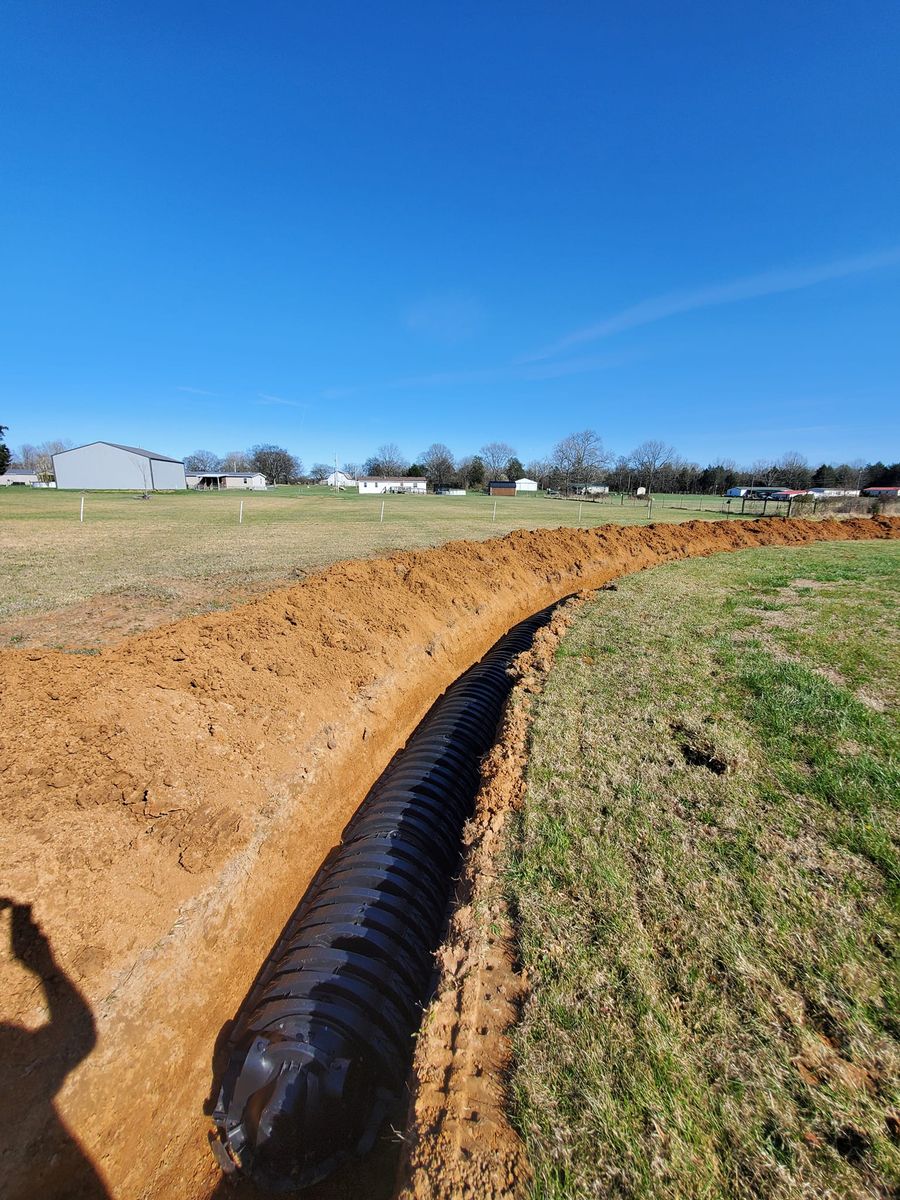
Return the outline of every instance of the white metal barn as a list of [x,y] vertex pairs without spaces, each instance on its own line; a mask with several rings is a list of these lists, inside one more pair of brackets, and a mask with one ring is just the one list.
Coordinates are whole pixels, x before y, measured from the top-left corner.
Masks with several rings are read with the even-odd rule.
[[267,486],[265,476],[258,472],[246,471],[244,472],[188,472],[185,477],[188,488],[198,490],[238,489],[249,490],[265,490]]
[[417,494],[426,494],[426,479],[419,477],[361,477],[358,481],[358,489],[360,494],[383,494],[387,492],[403,492]]
[[356,480],[349,475],[342,471],[336,471],[329,474],[324,482],[329,486],[340,488],[344,488],[355,485]]
[[53,455],[54,471],[58,488],[85,490],[181,490],[187,487],[183,462],[145,449],[106,442],[98,441]]
[[525,477],[516,480],[515,483],[516,491],[529,492],[536,492],[538,489],[538,482],[532,479]]

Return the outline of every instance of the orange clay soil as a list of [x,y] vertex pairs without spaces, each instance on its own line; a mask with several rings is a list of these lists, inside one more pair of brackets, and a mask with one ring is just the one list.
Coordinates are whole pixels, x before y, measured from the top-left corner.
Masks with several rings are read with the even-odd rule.
[[3,967],[0,1065],[0,1166],[6,1197],[91,1196],[193,1198],[211,1196],[219,1182],[204,1138],[213,1046],[312,875],[373,781],[444,688],[517,621],[562,597],[661,562],[753,546],[900,537],[900,518],[843,521],[732,521],[513,533],[504,538],[341,564],[228,612],[193,618],[129,639],[95,656],[19,649],[0,653],[0,793],[2,800],[0,887],[18,905],[31,904],[41,937],[22,908],[0,912],[13,926],[13,954]]

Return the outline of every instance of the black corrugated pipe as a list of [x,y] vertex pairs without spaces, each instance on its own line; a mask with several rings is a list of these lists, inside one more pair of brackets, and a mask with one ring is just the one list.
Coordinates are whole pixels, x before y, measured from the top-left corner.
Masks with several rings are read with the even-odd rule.
[[385,1114],[403,1097],[413,1042],[434,976],[434,954],[444,929],[452,880],[460,860],[462,827],[472,811],[480,776],[480,759],[493,743],[501,710],[513,682],[508,669],[516,655],[529,648],[535,631],[550,620],[549,609],[515,626],[481,661],[466,672],[441,697],[369,793],[313,881],[233,1023],[225,1050],[226,1066],[213,1118],[217,1129],[210,1141],[225,1173],[240,1173],[275,1191],[296,1191],[325,1177],[346,1159],[371,1148]]

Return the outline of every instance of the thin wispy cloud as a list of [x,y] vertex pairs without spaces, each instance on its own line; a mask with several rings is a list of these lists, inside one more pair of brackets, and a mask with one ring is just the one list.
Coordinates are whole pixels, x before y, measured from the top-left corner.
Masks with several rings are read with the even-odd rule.
[[609,337],[625,331],[689,312],[803,289],[823,283],[900,264],[900,246],[885,251],[850,257],[806,268],[772,270],[721,284],[663,294],[643,301],[592,325],[572,332],[540,351],[524,358],[523,362],[539,361],[564,352],[575,346]]
[[215,397],[218,393],[190,386],[179,385],[176,390],[185,393],[196,395],[211,397]]
[[528,382],[594,372],[612,368],[634,360],[635,354],[581,356],[557,362],[524,362],[500,366],[441,372],[416,376],[404,377],[389,381],[383,386],[390,389],[427,388],[507,381]]
[[270,394],[262,393],[257,393],[257,404],[265,406],[279,406],[295,408],[304,410],[310,407],[309,403],[289,399]]

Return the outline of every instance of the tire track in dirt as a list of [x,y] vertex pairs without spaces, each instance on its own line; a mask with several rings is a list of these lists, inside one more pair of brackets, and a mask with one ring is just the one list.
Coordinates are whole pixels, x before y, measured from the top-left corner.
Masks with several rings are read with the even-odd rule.
[[23,1070],[5,1061],[0,1070],[0,1151],[10,1197],[49,1196],[61,1174],[72,1180],[80,1156],[94,1165],[115,1197],[209,1197],[217,1185],[201,1110],[209,1089],[212,1048],[298,898],[366,791],[439,694],[515,623],[567,595],[657,563],[746,547],[900,536],[900,519],[714,522],[514,533],[504,538],[344,563],[225,613],[195,617],[127,640],[94,656],[30,650],[0,652],[0,871],[6,896],[32,906],[53,955],[43,988],[30,963],[14,956],[0,968],[3,1021],[10,1030],[45,1029],[52,978],[75,987],[96,1029],[77,1059],[64,1023],[51,1021],[44,1054]]

